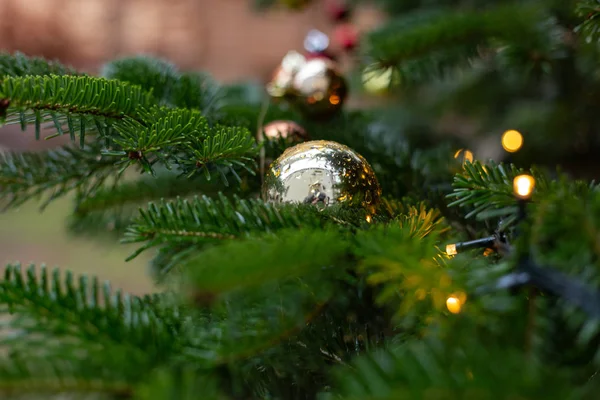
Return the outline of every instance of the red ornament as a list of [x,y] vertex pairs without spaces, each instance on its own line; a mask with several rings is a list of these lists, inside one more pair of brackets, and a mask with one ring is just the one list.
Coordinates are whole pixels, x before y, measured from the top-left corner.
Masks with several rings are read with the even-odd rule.
[[358,32],[354,26],[350,24],[343,24],[336,27],[333,34],[334,39],[340,47],[347,51],[351,51],[357,46],[358,42]]
[[350,14],[350,10],[346,0],[326,0],[326,9],[329,16],[335,21],[342,21],[347,19]]

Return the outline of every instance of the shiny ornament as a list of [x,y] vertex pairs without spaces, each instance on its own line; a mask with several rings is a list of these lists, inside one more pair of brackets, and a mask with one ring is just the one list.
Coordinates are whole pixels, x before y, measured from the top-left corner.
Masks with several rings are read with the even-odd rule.
[[332,61],[324,58],[316,58],[307,61],[299,68],[294,76],[291,87],[294,94],[293,104],[304,114],[309,117],[318,118],[325,118],[330,117],[340,111],[348,95],[348,87],[344,77],[337,68],[336,64]]
[[267,91],[273,99],[285,99],[305,115],[314,118],[324,118],[332,116],[342,108],[348,93],[348,88],[345,78],[338,70],[334,62],[326,58],[320,57],[307,60],[304,56],[296,52],[289,52],[275,72],[272,79],[266,86]]
[[306,58],[301,54],[295,51],[291,51],[286,54],[281,63],[274,72],[270,81],[266,86],[267,91],[272,98],[276,99],[293,97],[293,89],[292,91],[293,78],[298,71],[306,62]]
[[309,140],[308,133],[299,125],[293,121],[279,120],[277,121],[272,121],[264,126],[263,131],[265,140],[270,141],[284,141],[288,144],[295,144]]
[[302,143],[288,149],[277,159],[273,162],[267,171],[262,190],[262,194],[265,201],[273,203],[283,203],[312,204],[323,207],[341,204],[352,206],[359,205],[373,212],[381,197],[381,188],[373,170],[367,161],[360,155],[348,147],[335,142],[319,140]]

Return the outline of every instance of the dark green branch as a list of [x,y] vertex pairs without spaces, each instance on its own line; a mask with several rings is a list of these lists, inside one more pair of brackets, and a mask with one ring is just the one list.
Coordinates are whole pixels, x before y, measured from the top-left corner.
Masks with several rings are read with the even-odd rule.
[[152,247],[165,245],[174,246],[186,243],[201,243],[217,240],[245,237],[252,233],[265,233],[287,228],[308,227],[320,227],[322,223],[322,218],[316,209],[312,208],[277,207],[258,200],[242,200],[236,197],[233,202],[221,195],[217,201],[204,196],[189,201],[180,199],[156,204],[151,203],[148,208],[140,210],[140,215],[127,230],[123,239],[124,243],[147,243],[129,258],[132,259],[143,251]]
[[2,53],[0,55],[0,76],[22,77],[28,75],[34,75],[38,76],[45,75],[85,75],[78,72],[74,68],[63,65],[56,61],[51,61],[38,57],[29,57],[20,52],[15,52],[14,54]]
[[85,76],[51,76],[5,77],[0,85],[0,98],[7,100],[10,104],[8,110],[8,123],[20,123],[23,129],[28,124],[35,124],[37,137],[39,138],[41,124],[51,121],[59,134],[63,134],[65,125],[73,140],[77,134],[83,143],[86,130],[97,130],[102,134],[106,135],[111,124],[126,117],[136,118],[139,109],[150,107],[154,102],[150,94],[143,91],[140,87],[117,81]]
[[109,158],[100,156],[98,145],[80,149],[68,146],[42,153],[10,153],[0,154],[0,200],[8,199],[8,206],[18,206],[33,198],[40,197],[47,193],[51,192],[49,196],[43,203],[42,208],[55,199],[65,195],[76,188],[82,196],[89,196],[103,185],[107,179],[117,177],[117,173],[114,161]]

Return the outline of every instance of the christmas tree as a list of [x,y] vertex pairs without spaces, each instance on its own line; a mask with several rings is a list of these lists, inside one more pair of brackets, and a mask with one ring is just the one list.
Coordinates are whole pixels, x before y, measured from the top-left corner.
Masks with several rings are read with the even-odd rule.
[[[182,71],[168,61],[144,56],[121,57],[104,65],[101,76],[91,76],[57,62],[16,53],[0,55],[0,111],[3,123],[34,127],[37,139],[70,134],[70,145],[40,153],[5,153],[0,155],[0,202],[7,210],[36,199],[43,208],[59,197],[73,195],[73,211],[67,226],[78,235],[111,236],[139,245],[131,260],[143,252],[154,252],[151,273],[164,290],[139,297],[116,291],[93,276],[77,276],[65,270],[15,264],[6,266],[0,285],[1,338],[0,391],[3,397],[53,398],[57,395],[152,399],[597,399],[600,362],[600,192],[593,180],[597,166],[600,86],[597,1],[380,1],[390,20],[361,37],[356,71],[392,71],[387,94],[376,107],[338,108],[326,118],[316,118],[310,105],[319,101],[284,95],[277,102],[251,85],[221,85],[204,72]],[[275,121],[295,121],[295,130],[322,142],[299,143],[304,161],[311,163],[328,152],[345,160],[318,167],[341,187],[306,192],[308,201],[288,201],[286,190],[297,187],[279,175],[296,165],[292,137],[266,138],[264,127]],[[497,163],[479,158],[477,150],[484,143],[505,147]],[[332,107],[343,103],[338,91],[326,98]]]

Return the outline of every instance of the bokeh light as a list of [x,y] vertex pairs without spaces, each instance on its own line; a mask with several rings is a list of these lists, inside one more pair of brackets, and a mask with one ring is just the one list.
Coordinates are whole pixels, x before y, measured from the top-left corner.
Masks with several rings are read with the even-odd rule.
[[523,143],[523,137],[521,133],[515,130],[507,130],[502,136],[502,140],[501,140],[503,148],[508,152],[513,153],[518,151],[522,147]]
[[530,197],[534,189],[535,185],[535,180],[532,176],[523,174],[525,175],[520,175],[514,178],[513,183],[513,189],[516,196],[523,199],[526,199]]

